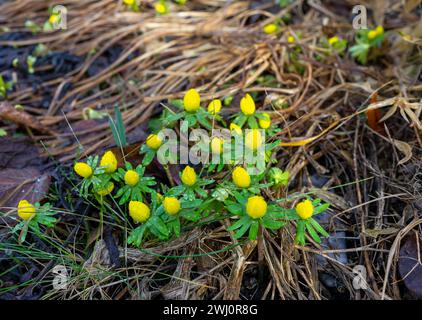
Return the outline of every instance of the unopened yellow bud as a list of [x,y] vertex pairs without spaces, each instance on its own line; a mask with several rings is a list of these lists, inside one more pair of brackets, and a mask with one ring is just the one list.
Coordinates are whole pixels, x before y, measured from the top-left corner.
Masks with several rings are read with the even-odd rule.
[[230,126],[230,131],[233,132],[234,132],[239,135],[242,135],[242,131],[241,127],[234,123],[231,123]]
[[250,94],[246,94],[241,100],[240,102],[240,106],[242,113],[248,116],[253,115],[255,111],[255,103],[253,99]]
[[92,168],[87,164],[82,162],[79,162],[74,165],[74,171],[80,176],[87,179],[88,178],[92,176],[93,172]]
[[220,138],[216,137],[213,137],[211,141],[211,147],[212,153],[217,154],[221,154],[223,152],[223,148],[224,140]]
[[30,203],[26,200],[21,200],[18,204],[18,215],[21,219],[25,220],[29,220],[31,218],[36,214],[36,210],[35,206]]
[[186,166],[182,173],[181,179],[184,184],[188,186],[192,186],[196,183],[197,179],[197,177],[195,171],[192,167],[188,166]]
[[259,119],[259,124],[260,128],[265,129],[269,128],[271,124],[271,119],[269,114],[267,113],[262,113],[263,119]]
[[164,4],[166,3],[158,2],[154,4],[155,11],[159,14],[162,14],[160,15],[167,13],[167,6]]
[[255,151],[262,145],[263,141],[263,139],[260,130],[256,129],[252,129],[248,131],[245,138],[245,143],[248,148],[254,151]]
[[340,39],[336,36],[334,36],[328,39],[328,43],[332,46],[336,44],[339,40]]
[[304,200],[296,205],[296,209],[295,207],[296,212],[301,219],[305,220],[310,218],[311,217],[312,217],[314,209],[312,202],[309,200]]
[[136,171],[132,170],[128,170],[125,174],[124,177],[125,183],[130,186],[135,186],[139,181],[139,175]]
[[368,39],[371,40],[375,39],[376,38],[378,34],[377,34],[376,30],[372,30],[368,32]]
[[116,157],[112,151],[107,151],[102,157],[100,162],[100,166],[105,168],[105,173],[110,173],[108,174],[114,173],[117,169],[117,161]]
[[138,201],[130,201],[129,204],[129,214],[135,222],[144,222],[148,220],[150,216],[150,210],[148,206],[142,202]]
[[180,201],[177,198],[173,197],[165,197],[163,203],[164,209],[166,213],[170,215],[174,215],[178,213],[180,211],[181,207]]
[[158,135],[154,134],[151,134],[147,137],[146,142],[147,146],[152,149],[155,150],[159,149],[162,144],[162,141]]
[[263,29],[264,33],[268,34],[272,34],[277,32],[278,31],[278,27],[277,24],[272,23],[270,24],[265,25]]
[[267,208],[267,204],[263,197],[261,196],[252,196],[248,198],[246,206],[246,211],[249,216],[254,219],[257,219],[262,217],[266,214]]
[[242,188],[247,188],[249,187],[251,183],[251,179],[250,176],[247,171],[243,168],[238,166],[238,167],[235,168],[232,173],[232,177],[233,181],[237,187]]
[[208,112],[213,115],[214,115],[220,112],[222,105],[221,100],[217,99],[215,99],[211,101],[208,106]]
[[198,92],[194,89],[191,89],[187,91],[183,99],[184,107],[184,109],[188,112],[196,112],[200,107],[200,96]]

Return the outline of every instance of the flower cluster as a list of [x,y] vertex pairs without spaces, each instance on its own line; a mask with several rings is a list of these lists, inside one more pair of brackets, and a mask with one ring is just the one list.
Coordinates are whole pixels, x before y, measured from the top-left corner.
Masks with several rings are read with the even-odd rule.
[[[128,243],[140,246],[145,239],[156,238],[160,240],[166,240],[173,236],[179,236],[184,225],[196,222],[211,215],[231,217],[234,222],[228,230],[234,232],[235,237],[241,237],[249,231],[248,237],[253,240],[257,238],[259,228],[277,230],[292,220],[297,220],[298,229],[297,242],[303,244],[306,229],[313,239],[320,240],[314,235],[318,233],[327,234],[311,216],[322,211],[320,206],[315,208],[316,203],[308,199],[298,204],[295,209],[285,208],[276,201],[267,201],[261,191],[265,188],[284,188],[288,183],[289,173],[273,166],[269,171],[264,170],[259,174],[253,174],[254,164],[245,164],[234,158],[230,163],[204,164],[201,169],[187,164],[179,174],[179,179],[173,177],[167,165],[162,165],[170,180],[159,185],[154,177],[145,175],[146,169],[158,155],[160,148],[166,143],[160,133],[164,126],[174,126],[177,121],[186,121],[189,127],[180,129],[187,130],[200,127],[211,130],[216,125],[226,128],[232,133],[232,141],[213,136],[209,142],[212,153],[221,156],[226,144],[235,143],[235,137],[241,137],[245,148],[258,153],[261,147],[267,156],[265,163],[271,162],[271,155],[279,144],[278,140],[268,144],[263,133],[274,130],[269,112],[258,112],[253,94],[247,92],[240,100],[238,112],[227,119],[221,115],[224,108],[221,99],[213,99],[209,101],[206,109],[201,106],[202,100],[198,91],[192,88],[187,91],[181,100],[171,100],[170,103],[178,112],[163,114],[160,120],[161,127],[147,137],[140,150],[141,164],[135,167],[126,161],[119,167],[116,155],[111,151],[106,152],[100,157],[89,157],[86,162],[76,162],[73,170],[83,179],[79,187],[80,193],[87,197],[92,195],[102,204],[108,201],[110,206],[118,199],[118,205],[123,206],[123,210],[135,225],[128,239]],[[225,178],[215,181],[214,174],[225,170],[232,173]],[[167,186],[175,181],[180,181],[179,185]],[[248,129],[244,135],[244,128]]]

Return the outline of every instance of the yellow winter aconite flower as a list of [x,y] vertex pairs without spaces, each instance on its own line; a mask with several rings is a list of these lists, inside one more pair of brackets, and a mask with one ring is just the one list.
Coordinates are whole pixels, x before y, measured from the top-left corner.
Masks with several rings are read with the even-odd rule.
[[183,100],[184,108],[187,112],[193,112],[197,111],[200,107],[200,96],[198,92],[194,89],[189,89],[184,96]]
[[132,170],[128,170],[125,174],[124,177],[125,183],[130,186],[135,186],[139,181],[139,175],[136,171]]
[[92,176],[93,172],[92,168],[87,164],[82,162],[79,162],[74,165],[74,171],[80,176],[84,178],[88,178]]
[[377,34],[377,35],[381,35],[384,34],[384,29],[382,25],[378,25],[380,26],[377,26],[375,30]]
[[288,35],[287,42],[290,43],[294,43],[295,41],[295,40],[294,36],[290,35],[289,37]]
[[216,154],[220,154],[223,152],[223,148],[224,140],[220,138],[216,137],[213,137],[211,141],[211,149],[212,153]]
[[310,218],[311,217],[312,217],[314,209],[312,202],[309,200],[305,200],[297,204],[295,208],[296,212],[300,218],[305,220]]
[[162,141],[159,137],[159,136],[155,134],[151,134],[147,137],[146,142],[147,146],[150,148],[154,150],[157,150],[162,145]]
[[253,115],[255,111],[255,103],[252,97],[248,94],[247,94],[241,99],[240,104],[241,111],[244,112],[242,113],[248,116]]
[[180,201],[177,198],[173,197],[165,197],[163,203],[164,209],[166,213],[170,215],[174,215],[178,213],[180,211],[181,207]]
[[18,204],[18,215],[21,219],[26,220],[30,219],[31,218],[36,214],[36,210],[35,206],[30,203],[26,200],[21,200]]
[[156,2],[154,5],[154,7],[155,11],[159,14],[163,14],[167,13],[167,7],[164,3],[160,2]]
[[276,32],[277,32],[278,28],[277,24],[272,23],[270,24],[265,25],[263,29],[264,33],[268,34],[272,34]]
[[112,151],[107,151],[102,157],[100,162],[100,166],[105,168],[105,173],[113,173],[116,171],[117,167],[117,161],[116,157]]
[[109,182],[105,188],[97,190],[97,192],[96,193],[101,196],[105,196],[109,194],[113,191],[114,187],[114,183],[113,182]]
[[368,39],[371,40],[375,39],[377,37],[377,33],[376,30],[372,30],[368,32]]
[[232,177],[233,181],[237,187],[243,188],[247,188],[249,187],[251,183],[251,179],[249,173],[248,175],[247,171],[242,167],[239,166],[235,168],[232,173]]
[[213,115],[214,115],[220,112],[222,105],[221,100],[217,99],[215,99],[211,101],[208,106],[208,112]]
[[328,43],[332,46],[338,42],[339,40],[340,39],[336,36],[334,36],[328,39]]
[[252,129],[248,131],[245,138],[245,143],[248,148],[254,151],[255,151],[262,145],[263,141],[262,136],[260,130],[256,129]]
[[144,222],[148,220],[150,216],[150,210],[148,206],[142,202],[138,201],[130,201],[129,204],[129,214],[135,222]]
[[233,130],[236,134],[241,135],[242,135],[242,131],[241,127],[234,123],[231,123],[230,126],[230,131],[233,132]]
[[136,0],[123,0],[123,1],[126,5],[131,6],[135,3]]
[[183,183],[184,184],[188,186],[192,186],[196,183],[197,177],[195,171],[192,167],[188,166],[186,166],[182,173],[181,179]]
[[262,217],[266,214],[267,208],[267,204],[263,197],[261,196],[252,196],[248,198],[246,206],[246,211],[249,216],[254,219],[257,219]]
[[50,24],[54,24],[58,22],[60,17],[58,14],[52,14],[51,16],[50,14],[49,20],[48,20]]
[[259,119],[259,124],[260,128],[265,129],[269,128],[271,124],[271,119],[269,114],[267,113],[263,113],[262,116],[266,119]]

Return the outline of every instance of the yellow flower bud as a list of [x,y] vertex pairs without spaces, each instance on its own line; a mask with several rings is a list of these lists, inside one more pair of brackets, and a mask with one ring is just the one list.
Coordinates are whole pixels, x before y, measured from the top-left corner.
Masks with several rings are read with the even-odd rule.
[[154,134],[151,134],[147,137],[146,142],[147,146],[152,149],[155,150],[159,149],[162,144],[162,140],[160,139],[158,135]]
[[80,176],[84,178],[88,178],[92,176],[93,172],[92,168],[87,164],[82,162],[79,162],[74,165],[74,171]]
[[295,207],[296,212],[300,218],[305,220],[310,218],[311,217],[312,217],[314,209],[312,202],[309,200],[304,200],[296,205],[296,209]]
[[167,13],[167,8],[165,4],[161,2],[156,2],[154,5],[155,11],[159,14],[163,14]]
[[248,94],[247,94],[241,99],[240,104],[241,111],[244,112],[242,113],[248,116],[253,115],[255,111],[255,103],[252,97]]
[[217,99],[215,99],[211,101],[208,106],[208,112],[213,115],[218,114],[220,112],[222,105],[221,100]]
[[251,183],[251,179],[250,176],[246,170],[242,167],[239,166],[235,168],[232,173],[232,177],[233,181],[237,187],[243,188],[247,188],[249,187]]
[[109,194],[113,191],[114,187],[114,183],[110,181],[107,185],[107,186],[102,189],[97,190],[96,193],[99,195],[104,197],[105,196]]
[[164,208],[165,212],[169,215],[174,215],[180,212],[181,206],[180,202],[177,198],[173,197],[165,197],[163,203]]
[[148,220],[150,216],[150,210],[148,206],[142,202],[138,201],[130,201],[129,204],[129,214],[135,222],[144,222]]
[[184,107],[184,109],[188,112],[196,112],[200,107],[200,96],[198,92],[194,89],[191,89],[187,91],[183,99]]
[[58,22],[59,21],[59,17],[61,17],[57,14],[52,14],[51,16],[50,14],[49,20],[48,20],[50,24],[54,24]]
[[294,43],[295,41],[295,40],[294,36],[290,35],[289,37],[288,35],[287,42],[290,43]]
[[255,151],[262,145],[263,141],[262,136],[260,130],[256,129],[252,129],[248,131],[245,138],[245,143],[248,148],[254,151]]
[[375,32],[376,30],[377,35],[383,35],[384,33],[384,29],[382,25],[380,25],[376,27]]
[[124,177],[125,183],[128,185],[133,187],[134,186],[139,182],[139,175],[136,171],[132,170],[128,170],[125,174]]
[[276,24],[272,23],[270,24],[265,25],[263,29],[264,33],[268,34],[272,34],[278,31],[278,26]]
[[233,132],[233,130],[236,134],[241,135],[242,135],[242,131],[241,127],[234,123],[231,123],[230,126],[230,131]]
[[196,183],[197,179],[197,177],[194,169],[189,166],[186,166],[182,173],[181,179],[183,183],[184,184],[188,186],[192,186]]
[[124,3],[128,6],[132,6],[135,2],[135,0],[123,0]]
[[25,220],[29,220],[31,218],[36,214],[36,210],[35,206],[30,203],[26,200],[21,200],[18,204],[18,215],[21,219]]
[[246,206],[246,211],[249,216],[254,219],[257,219],[262,217],[266,214],[267,208],[267,204],[263,197],[261,196],[252,196],[248,198]]
[[220,138],[216,137],[213,137],[211,141],[211,149],[212,153],[216,154],[220,154],[223,152],[223,148],[224,140]]
[[162,194],[158,193],[157,194],[157,202],[161,203],[163,201],[164,197]]
[[371,30],[370,32],[369,30],[367,37],[368,35],[368,39],[371,40],[375,39],[377,36],[378,35],[376,30]]
[[102,157],[100,162],[100,166],[105,168],[105,173],[113,173],[116,171],[117,167],[117,160],[113,152],[111,151],[107,151]]
[[340,39],[336,36],[334,36],[328,39],[328,43],[332,46],[336,44],[339,40]]
[[271,124],[271,119],[269,114],[267,113],[263,113],[262,116],[266,119],[259,119],[259,124],[260,128],[265,129],[269,128]]

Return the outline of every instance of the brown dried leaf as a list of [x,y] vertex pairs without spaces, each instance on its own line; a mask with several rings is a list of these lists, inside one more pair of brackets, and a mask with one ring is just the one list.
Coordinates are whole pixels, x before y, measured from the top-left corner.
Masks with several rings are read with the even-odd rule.
[[399,260],[398,259],[399,272],[406,286],[412,293],[418,297],[422,297],[422,273],[421,254],[422,256],[421,245],[422,245],[417,233],[415,231],[414,236],[408,237],[403,246],[401,246]]

